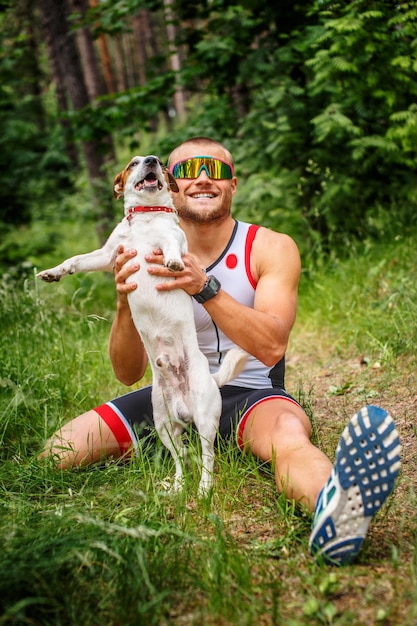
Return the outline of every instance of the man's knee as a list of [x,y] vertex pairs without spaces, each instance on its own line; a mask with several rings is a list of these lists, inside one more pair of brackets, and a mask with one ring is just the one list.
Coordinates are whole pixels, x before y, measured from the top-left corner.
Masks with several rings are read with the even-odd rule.
[[75,447],[73,443],[65,440],[57,435],[55,435],[48,440],[38,457],[39,460],[49,460],[54,464],[57,469],[67,470],[83,464],[79,458],[79,451],[75,450]]
[[271,460],[278,452],[287,450],[291,447],[298,447],[309,442],[311,431],[310,421],[302,408],[297,405],[294,406],[285,400],[266,402],[254,411],[247,421],[243,433],[245,447],[264,460]]
[[47,442],[39,458],[50,458],[58,469],[70,469],[100,462],[109,457],[118,458],[122,453],[117,439],[109,427],[94,409],[77,417],[60,428]]

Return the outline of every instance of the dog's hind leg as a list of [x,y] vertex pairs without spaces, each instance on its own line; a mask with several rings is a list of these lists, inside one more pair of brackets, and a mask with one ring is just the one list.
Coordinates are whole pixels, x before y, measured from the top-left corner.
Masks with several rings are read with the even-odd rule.
[[170,489],[173,493],[181,491],[183,484],[183,465],[186,452],[181,436],[183,431],[183,426],[180,421],[175,419],[176,415],[172,415],[172,409],[170,399],[163,392],[161,387],[154,382],[152,393],[153,415],[156,429],[161,441],[169,451],[174,459],[175,467],[175,475],[173,487]]
[[189,406],[189,380],[187,368],[187,360],[186,355],[176,350],[172,347],[164,346],[164,351],[159,354],[155,360],[155,366],[154,370],[158,372],[158,385],[163,389],[166,412],[168,410],[173,418],[178,418],[187,424],[191,421],[191,412]]
[[170,490],[173,494],[181,491],[183,487],[183,469],[184,459],[186,455],[186,449],[181,440],[182,428],[180,425],[169,420],[162,424],[157,429],[158,434],[162,442],[170,452],[174,460],[175,466],[175,476],[173,485]]
[[201,497],[208,495],[213,483],[214,455],[214,438],[212,440],[200,435],[202,454],[202,472],[198,490],[198,496]]
[[198,490],[198,496],[203,497],[207,495],[212,487],[213,481],[213,474],[215,454],[214,453],[214,443],[218,429],[221,410],[221,398],[219,392],[211,378],[208,379],[209,384],[208,388],[209,392],[206,398],[198,398],[194,405],[194,422],[200,437],[202,453],[202,472]]

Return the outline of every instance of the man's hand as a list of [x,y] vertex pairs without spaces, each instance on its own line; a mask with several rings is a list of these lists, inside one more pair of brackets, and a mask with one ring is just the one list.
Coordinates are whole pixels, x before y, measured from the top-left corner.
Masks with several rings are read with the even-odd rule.
[[126,283],[126,279],[135,272],[139,270],[140,267],[138,263],[126,264],[128,260],[132,259],[137,255],[137,251],[133,249],[125,250],[123,245],[119,245],[117,252],[117,256],[115,260],[114,271],[117,295],[119,303],[128,305],[127,298],[127,294],[133,291],[137,288],[137,282],[132,282]]
[[187,292],[190,296],[200,292],[206,283],[207,277],[202,264],[196,256],[188,253],[182,256],[185,268],[180,271],[172,271],[164,266],[164,263],[162,251],[157,249],[145,256],[145,260],[149,263],[148,271],[151,275],[175,279],[169,281],[157,284],[155,288],[159,291],[169,291],[180,288]]

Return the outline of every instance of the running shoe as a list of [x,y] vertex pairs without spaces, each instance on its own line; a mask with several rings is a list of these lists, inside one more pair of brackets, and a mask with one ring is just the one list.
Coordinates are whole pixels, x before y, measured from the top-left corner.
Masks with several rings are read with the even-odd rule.
[[336,565],[344,565],[352,562],[359,552],[370,522],[392,491],[400,468],[400,440],[392,418],[386,411],[376,406],[367,406],[354,415],[343,432],[336,451],[336,460],[329,480],[320,493],[315,509],[309,545],[312,554],[319,560]]

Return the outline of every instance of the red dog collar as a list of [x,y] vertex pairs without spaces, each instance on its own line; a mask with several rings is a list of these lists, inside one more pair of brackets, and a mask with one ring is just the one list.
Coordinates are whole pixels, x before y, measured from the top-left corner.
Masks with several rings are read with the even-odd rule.
[[163,206],[137,206],[135,207],[130,207],[128,210],[129,214],[135,213],[148,212],[166,212],[171,213],[176,212],[174,208]]
[[126,217],[129,222],[132,218],[134,213],[161,212],[176,213],[176,210],[170,207],[162,206],[137,206],[135,207],[130,207],[128,210],[128,214]]

